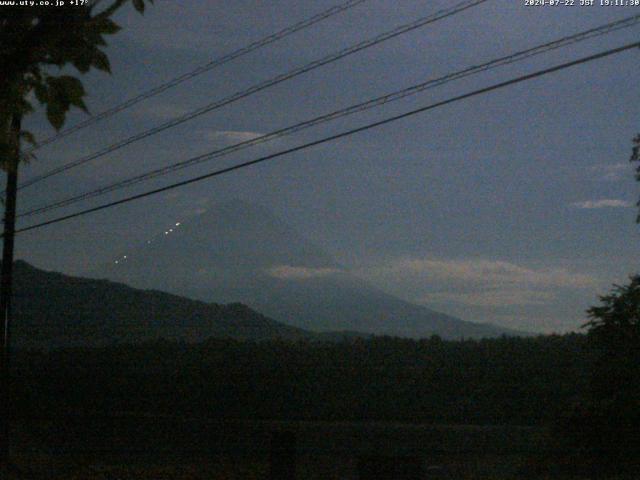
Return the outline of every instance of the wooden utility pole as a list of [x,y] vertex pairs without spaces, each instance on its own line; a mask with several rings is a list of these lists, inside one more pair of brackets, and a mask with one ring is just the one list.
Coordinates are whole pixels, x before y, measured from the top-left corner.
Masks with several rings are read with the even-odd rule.
[[10,156],[6,165],[7,181],[5,203],[3,246],[0,285],[0,315],[2,316],[0,324],[0,415],[0,479],[4,480],[7,476],[9,463],[11,402],[10,381],[10,331],[12,320],[11,302],[12,298],[13,263],[17,191],[18,169],[20,157],[20,139],[21,119],[19,115],[13,115],[8,136],[11,147]]

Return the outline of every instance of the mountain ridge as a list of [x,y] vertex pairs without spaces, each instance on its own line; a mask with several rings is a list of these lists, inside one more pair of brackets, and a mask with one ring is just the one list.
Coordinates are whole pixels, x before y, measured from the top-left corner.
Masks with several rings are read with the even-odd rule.
[[192,342],[201,341],[211,337],[227,337],[247,340],[311,338],[314,334],[275,321],[242,304],[234,303],[224,305],[199,301],[156,290],[142,290],[105,279],[90,279],[41,270],[22,260],[17,260],[14,265],[14,312],[13,339],[16,346],[26,348],[84,346],[89,345],[98,346],[116,343],[135,343],[146,340],[165,339]]

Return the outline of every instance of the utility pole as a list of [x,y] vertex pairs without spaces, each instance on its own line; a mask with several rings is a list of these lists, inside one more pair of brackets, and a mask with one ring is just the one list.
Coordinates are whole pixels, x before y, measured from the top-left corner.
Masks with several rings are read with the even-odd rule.
[[11,302],[12,298],[13,265],[16,207],[18,170],[20,155],[20,139],[21,119],[18,114],[13,114],[9,128],[8,136],[10,147],[10,157],[6,164],[7,181],[5,203],[3,246],[0,285],[0,315],[2,316],[0,324],[0,446],[0,480],[7,478],[9,466],[11,401],[10,382],[10,331],[12,320]]

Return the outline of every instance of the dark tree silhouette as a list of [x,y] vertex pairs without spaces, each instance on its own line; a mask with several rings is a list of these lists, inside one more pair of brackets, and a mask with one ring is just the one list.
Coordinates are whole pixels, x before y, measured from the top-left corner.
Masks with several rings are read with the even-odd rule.
[[594,400],[604,406],[616,408],[620,414],[626,415],[635,411],[640,413],[640,274],[632,277],[630,283],[624,286],[615,286],[611,293],[601,297],[601,305],[592,307],[587,311],[590,320],[586,325],[589,329],[589,337],[599,354],[594,373],[592,385]]
[[[109,73],[110,67],[108,57],[103,50],[106,45],[105,36],[116,33],[120,28],[110,17],[130,0],[92,1],[87,0],[73,6],[69,1],[65,7],[50,5],[3,5],[0,9],[0,168],[6,171],[7,181],[5,205],[0,300],[0,406],[0,476],[6,478],[9,450],[9,423],[11,398],[9,392],[9,357],[14,236],[19,163],[29,157],[21,153],[21,142],[35,144],[35,139],[31,133],[22,129],[22,117],[34,111],[32,96],[45,108],[48,120],[57,131],[62,127],[67,113],[72,106],[87,110],[84,100],[85,91],[80,79],[60,71],[72,65],[81,74],[87,73],[92,67]],[[145,0],[131,0],[134,7],[142,13],[145,7]]]
[[592,368],[590,396],[587,409],[574,425],[576,432],[581,438],[586,452],[597,467],[620,469],[637,469],[640,452],[640,275],[631,277],[629,285],[617,286],[607,295],[600,297],[600,305],[590,308],[587,312],[590,320],[586,325],[590,342],[596,353],[595,361]]
[[[635,172],[635,177],[638,182],[640,182],[640,133],[633,139],[633,143],[632,154],[629,160],[633,163],[638,163]],[[640,224],[640,213],[639,211],[636,221]],[[640,207],[640,199],[637,204],[637,206]]]
[[[110,73],[110,64],[104,48],[107,44],[105,38],[121,29],[111,18],[129,0],[115,0],[103,8],[97,8],[103,2],[87,1],[85,5],[61,7],[45,6],[3,6],[0,10],[0,117],[1,132],[0,141],[0,156],[5,163],[16,151],[9,134],[12,117],[20,118],[34,111],[30,95],[33,91],[38,102],[45,107],[48,120],[54,128],[60,129],[71,106],[87,110],[84,101],[85,92],[80,80],[72,75],[51,73],[70,65],[83,74],[94,68]],[[32,143],[36,140],[28,132],[20,131],[20,139]],[[134,7],[142,14],[145,6],[143,0],[133,0]]]

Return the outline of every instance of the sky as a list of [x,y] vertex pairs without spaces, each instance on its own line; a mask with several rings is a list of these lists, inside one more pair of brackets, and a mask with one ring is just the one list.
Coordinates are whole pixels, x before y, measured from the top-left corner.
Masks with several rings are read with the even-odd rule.
[[[640,131],[639,73],[640,49],[630,51],[439,108],[391,124],[143,200],[21,234],[17,241],[17,256],[46,269],[81,275],[182,219],[233,198],[264,205],[355,274],[389,293],[461,318],[539,332],[563,332],[579,329],[585,320],[585,310],[616,283],[624,283],[638,268],[637,185],[629,159],[632,137]],[[640,12],[640,7],[604,6],[526,7],[524,0],[492,0],[310,72],[20,191],[19,212],[280,128],[367,99]],[[129,6],[117,15],[123,30],[111,38],[107,52],[111,60],[113,75],[93,72],[84,77],[89,109],[95,113],[339,3],[339,0],[203,1],[158,0],[140,17]],[[37,158],[21,170],[21,179],[27,179],[237,91],[453,4],[452,0],[368,0],[361,5],[211,71],[37,152]],[[638,40],[638,26],[445,85],[388,105],[215,160],[125,190],[18,222],[22,226],[261,156],[589,54]],[[39,110],[24,122],[40,139],[53,133]],[[68,126],[87,118],[79,111],[68,116]]]

